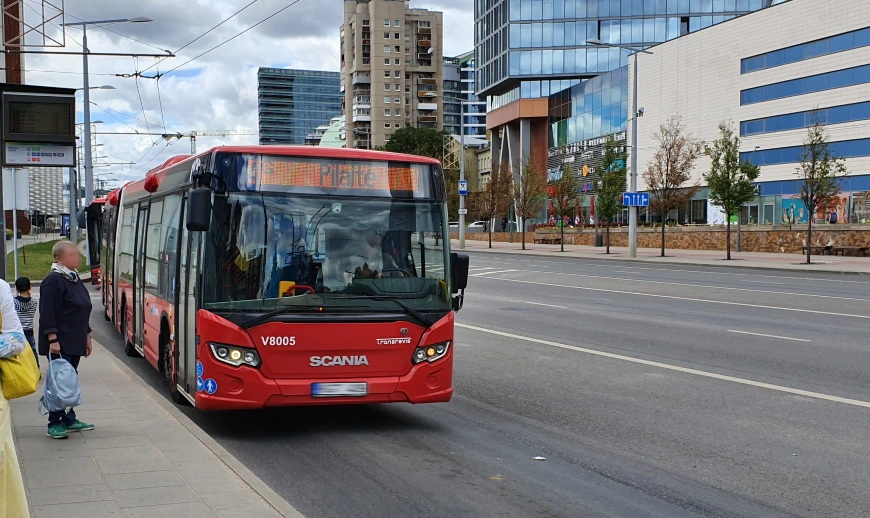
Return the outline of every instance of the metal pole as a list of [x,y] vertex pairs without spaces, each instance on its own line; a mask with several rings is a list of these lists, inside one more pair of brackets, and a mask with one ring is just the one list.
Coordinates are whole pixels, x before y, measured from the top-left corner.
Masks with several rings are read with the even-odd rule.
[[[91,126],[89,90],[88,53],[86,30],[87,24],[82,25],[83,34],[82,38],[83,56],[83,70],[84,124],[84,140],[85,166],[84,170],[85,182],[85,206],[88,206],[93,199],[93,186]],[[90,265],[90,260],[89,239],[86,239],[86,260],[89,267]],[[70,218],[71,222],[77,216],[73,211]],[[77,240],[72,241],[77,244]]]
[[[631,159],[630,192],[637,192],[638,142],[638,125],[637,121],[638,115],[638,52],[634,51],[633,75],[632,128]],[[637,225],[638,207],[632,205],[629,209],[629,258],[637,258]]]
[[14,278],[17,279],[19,271],[18,266],[18,259],[17,252],[18,242],[17,235],[18,231],[17,220],[17,187],[16,182],[17,170],[12,168],[12,188],[13,192],[12,207],[13,237],[12,235],[13,247]]
[[3,205],[3,198],[4,194],[3,189],[3,175],[1,170],[0,173],[0,215],[3,215],[0,219],[0,232],[3,236],[3,239],[0,239],[0,278],[6,281],[6,252],[5,229],[5,209]]
[[[461,148],[460,181],[464,181],[466,179],[465,174],[465,149],[464,136],[465,130],[464,107],[465,102],[460,102],[461,129],[460,140]],[[459,218],[459,249],[465,249],[465,216],[464,211],[466,204],[465,195],[460,195],[459,204],[460,211]]]
[[192,134],[190,137],[191,149],[191,156],[196,155],[196,136]]
[[74,169],[71,166],[68,170],[70,193],[69,205],[70,209],[70,226],[68,239],[77,244],[78,227],[75,215],[77,192]]

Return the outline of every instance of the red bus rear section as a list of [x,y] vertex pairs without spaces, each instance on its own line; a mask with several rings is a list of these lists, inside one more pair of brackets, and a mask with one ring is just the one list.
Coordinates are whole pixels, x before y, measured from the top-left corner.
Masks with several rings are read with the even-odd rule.
[[[430,403],[450,401],[453,393],[454,321],[467,280],[467,257],[449,252],[444,182],[437,160],[379,152],[273,146],[215,149],[194,157],[175,157],[143,179],[109,194],[104,208],[100,267],[105,315],[122,335],[126,354],[143,358],[164,375],[174,401],[205,410],[253,409],[278,406],[386,403],[391,402]],[[211,189],[207,231],[196,230],[202,190]],[[327,188],[311,182],[331,182]]]

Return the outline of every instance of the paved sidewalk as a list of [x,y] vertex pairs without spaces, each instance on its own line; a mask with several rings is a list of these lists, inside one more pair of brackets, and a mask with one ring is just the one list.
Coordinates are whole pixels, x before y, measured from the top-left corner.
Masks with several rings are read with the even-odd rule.
[[[624,247],[611,247],[611,254],[607,255],[604,248],[576,245],[565,245],[565,252],[560,252],[560,245],[526,244],[527,250],[523,251],[520,242],[511,243],[493,242],[490,250],[486,241],[478,241],[466,240],[466,249],[477,252],[585,259],[646,262],[651,263],[784,270],[861,274],[870,274],[870,257],[812,256],[813,264],[806,265],[806,256],[798,254],[782,254],[751,252],[732,252],[733,261],[725,261],[725,251],[714,251],[666,249],[666,258],[660,257],[660,249],[638,248],[638,259],[628,258],[628,249]],[[452,251],[458,251],[458,240],[451,240]]]
[[37,414],[37,402],[42,390],[31,396],[11,401],[13,425],[32,513],[36,517],[90,518],[113,517],[141,518],[206,517],[302,517],[296,511],[163,397],[147,385],[99,344],[94,341],[94,354],[80,363],[80,378],[83,394],[83,405],[77,409],[80,419],[95,424],[96,430],[71,434],[68,440],[53,440],[46,437],[46,418]]

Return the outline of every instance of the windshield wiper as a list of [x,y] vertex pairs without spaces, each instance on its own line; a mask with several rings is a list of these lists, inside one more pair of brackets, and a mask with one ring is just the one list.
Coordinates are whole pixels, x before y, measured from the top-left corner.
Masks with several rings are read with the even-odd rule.
[[317,313],[321,313],[324,308],[331,309],[346,309],[350,308],[359,309],[353,306],[328,306],[307,304],[305,305],[289,305],[264,313],[263,314],[244,321],[238,325],[244,329],[245,329],[255,326],[266,321],[274,316],[300,309],[305,309],[309,310],[314,309],[318,309]]
[[421,312],[409,306],[403,302],[397,297],[374,295],[376,296],[360,296],[336,298],[333,300],[360,300],[358,299],[393,302],[399,306],[412,316],[424,324],[426,328],[430,327],[436,322],[432,321]]

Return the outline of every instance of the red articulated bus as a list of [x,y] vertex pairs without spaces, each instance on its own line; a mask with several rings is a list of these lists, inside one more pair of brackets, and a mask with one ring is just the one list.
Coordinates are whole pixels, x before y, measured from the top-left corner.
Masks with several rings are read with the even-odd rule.
[[461,308],[468,273],[468,256],[450,253],[445,181],[439,162],[429,158],[382,152],[300,146],[218,147],[197,156],[174,157],[142,179],[109,194],[105,212],[101,263],[105,314],[122,334],[128,355],[140,355],[166,376],[173,400],[208,410],[261,408],[271,406],[395,402],[423,403],[448,401],[453,393],[454,313]]
[[91,270],[91,284],[100,284],[100,277],[101,271],[100,266],[103,229],[103,208],[106,202],[106,198],[94,198],[82,213],[82,217],[79,223],[85,228],[88,241],[88,246],[89,256],[88,260]]

